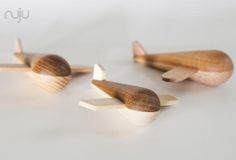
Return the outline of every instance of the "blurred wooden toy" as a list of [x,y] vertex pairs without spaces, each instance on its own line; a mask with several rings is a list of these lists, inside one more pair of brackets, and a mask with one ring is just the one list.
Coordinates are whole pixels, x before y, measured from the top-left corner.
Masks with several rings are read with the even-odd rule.
[[70,81],[73,74],[87,73],[92,72],[92,68],[87,66],[73,66],[75,65],[70,66],[67,61],[63,58],[57,55],[51,54],[26,53],[24,52],[23,51],[20,39],[17,39],[16,43],[15,54],[18,60],[24,64],[1,64],[0,67],[0,71],[10,71],[29,72],[31,76],[40,87],[51,93],[57,92],[63,89],[69,82]]
[[94,68],[94,74],[92,82],[92,86],[94,86],[100,90],[106,93],[110,98],[96,99],[84,100],[80,101],[80,105],[89,109],[94,110],[114,109],[118,109],[132,122],[138,125],[143,125],[152,122],[156,117],[162,107],[165,106],[175,105],[177,103],[177,99],[175,97],[168,95],[158,95],[151,90],[145,88],[124,84],[109,81],[105,80],[105,74],[104,70],[101,66],[96,64]]
[[198,82],[211,86],[216,86],[221,84],[225,82],[232,76],[233,70],[233,63],[229,56],[225,53],[221,51],[215,50],[190,51],[170,53],[151,54],[147,54],[147,53],[138,41],[134,41],[133,46],[134,62],[142,63],[147,65],[161,70],[166,71],[162,76],[162,80],[169,82],[178,82],[183,81],[189,78]]

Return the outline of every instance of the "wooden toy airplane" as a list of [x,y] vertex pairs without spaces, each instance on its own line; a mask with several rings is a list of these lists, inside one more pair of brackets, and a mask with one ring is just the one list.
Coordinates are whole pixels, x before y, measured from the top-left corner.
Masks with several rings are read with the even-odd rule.
[[57,92],[63,89],[69,82],[70,81],[73,74],[86,73],[92,72],[92,68],[87,66],[78,66],[74,65],[70,66],[67,61],[63,58],[57,55],[51,54],[30,53],[26,53],[23,51],[20,39],[17,39],[16,44],[15,51],[15,55],[19,61],[23,63],[24,64],[0,64],[0,71],[8,71],[29,72],[31,76],[40,87],[51,93]]
[[190,51],[170,53],[148,54],[138,41],[134,41],[133,46],[134,62],[142,63],[155,68],[166,71],[162,76],[162,80],[169,82],[178,82],[183,81],[189,78],[198,82],[211,86],[216,86],[221,84],[225,82],[232,76],[233,72],[233,63],[229,56],[225,53],[221,51],[215,50]]
[[104,70],[101,65],[94,65],[94,71],[93,76],[92,85],[106,93],[110,98],[97,99],[83,100],[78,103],[82,106],[92,110],[116,109],[120,109],[125,116],[132,122],[138,125],[143,125],[152,122],[156,117],[162,107],[167,106],[174,105],[177,103],[177,99],[175,97],[168,95],[158,95],[151,90],[141,87],[124,84],[114,82],[105,80],[105,74]]

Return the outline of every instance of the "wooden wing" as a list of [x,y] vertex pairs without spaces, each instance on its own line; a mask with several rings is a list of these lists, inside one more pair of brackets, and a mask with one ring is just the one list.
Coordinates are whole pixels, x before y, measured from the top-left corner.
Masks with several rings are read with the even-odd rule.
[[31,68],[24,64],[0,64],[0,71],[5,71],[20,72],[26,72],[31,71]]
[[199,71],[196,69],[184,67],[180,66],[181,67],[177,67],[170,70],[163,74],[162,77],[163,80],[169,82],[179,82],[184,80],[190,77]]
[[83,100],[79,102],[80,105],[86,108],[93,110],[100,110],[111,109],[115,109],[124,108],[125,106],[122,102],[114,98],[104,98],[100,99],[95,99]]

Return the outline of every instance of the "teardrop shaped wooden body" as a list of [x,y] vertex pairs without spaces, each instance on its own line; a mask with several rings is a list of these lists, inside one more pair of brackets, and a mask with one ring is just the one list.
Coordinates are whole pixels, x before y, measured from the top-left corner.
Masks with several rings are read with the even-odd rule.
[[31,68],[32,72],[31,71],[30,75],[40,87],[47,91],[51,93],[53,93],[57,92],[61,90],[68,84],[71,79],[71,70],[70,66],[65,59],[57,55],[49,55],[19,54],[15,54],[19,59],[20,60]]
[[179,52],[171,53],[149,54],[134,54],[134,61],[139,63],[143,63],[161,70],[167,71],[176,67],[181,66],[189,68],[197,69],[199,71],[190,77],[190,79],[194,80],[207,85],[214,86],[219,85],[225,82],[232,76],[233,70],[233,63],[229,56],[225,53],[221,51],[215,50],[203,50],[201,51],[193,51]]
[[92,84],[93,84],[100,89],[112,97],[117,99],[124,103],[127,108],[132,110],[144,112],[156,112],[160,110],[160,101],[156,93],[148,89],[140,87],[122,84],[105,80],[92,80]]
[[125,107],[122,109],[120,109],[120,111],[128,120],[137,125],[141,126],[146,125],[154,121],[157,117],[160,111],[160,101],[156,93],[150,90],[145,88],[118,83],[105,80],[92,80],[92,84],[94,85],[103,91],[110,96],[119,100],[124,103]]

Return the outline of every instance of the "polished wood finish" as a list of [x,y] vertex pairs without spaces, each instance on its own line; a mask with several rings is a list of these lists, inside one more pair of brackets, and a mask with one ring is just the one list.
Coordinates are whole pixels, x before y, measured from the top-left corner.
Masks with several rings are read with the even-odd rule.
[[119,100],[124,103],[127,108],[140,111],[147,112],[152,112],[159,111],[160,109],[160,101],[156,93],[148,89],[140,87],[129,85],[119,83],[103,80],[104,81],[92,80],[92,84],[96,85],[99,88],[111,96]]
[[[135,62],[142,63],[147,65],[161,70],[168,71],[174,68],[178,67],[182,67],[183,71],[183,68],[193,69],[192,72],[195,70],[198,71],[193,74],[190,74],[188,78],[202,83],[208,85],[219,85],[227,81],[231,76],[233,72],[233,63],[229,56],[225,53],[221,51],[215,50],[190,51],[180,52],[167,53],[149,54],[145,51],[139,42],[136,41],[133,43],[134,59]],[[164,77],[163,80],[170,81],[173,80]],[[206,78],[202,77],[206,75]]]
[[59,56],[55,55],[46,55],[46,56],[39,58],[31,62],[30,67],[31,67],[33,72],[40,74],[43,74],[53,76],[60,76],[58,77],[70,76],[72,72],[71,71],[70,65],[68,63],[65,59]]
[[51,93],[54,93],[59,91],[63,89],[69,82],[74,74],[87,73],[88,73],[92,72],[92,68],[88,66],[75,66],[77,65],[70,66],[68,62],[63,58],[57,55],[52,54],[30,53],[25,53],[23,50],[20,39],[17,39],[15,49],[15,55],[17,58],[22,64],[10,64],[0,65],[0,71],[29,71],[30,75],[40,87]]
[[104,70],[102,66],[96,64],[94,68],[94,74],[92,82],[92,86],[100,90],[111,98],[96,99],[84,100],[80,101],[80,105],[89,109],[94,110],[114,109],[118,109],[132,122],[138,125],[143,125],[152,122],[156,117],[160,111],[161,107],[173,105],[177,104],[177,100],[175,97],[168,95],[158,95],[151,90],[144,88],[136,86],[119,83],[105,80],[105,74]]

